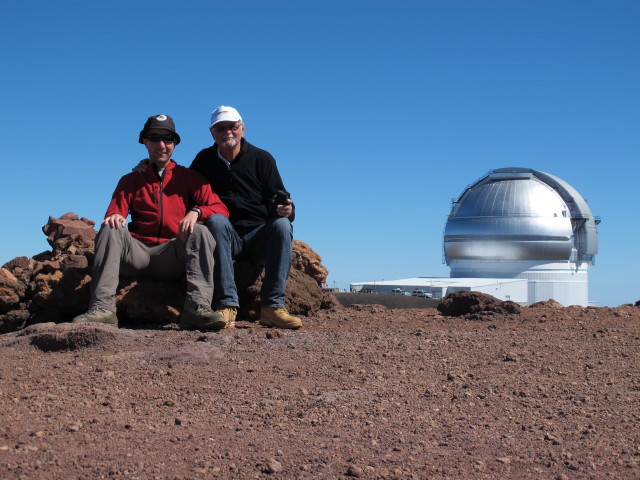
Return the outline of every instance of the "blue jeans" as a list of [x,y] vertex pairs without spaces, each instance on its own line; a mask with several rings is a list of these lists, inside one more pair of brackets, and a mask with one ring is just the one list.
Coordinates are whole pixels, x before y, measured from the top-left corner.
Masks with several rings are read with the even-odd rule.
[[214,299],[216,308],[231,307],[238,307],[239,303],[237,290],[234,277],[233,259],[241,256],[249,259],[254,262],[264,264],[265,274],[261,291],[261,306],[281,308],[285,306],[285,291],[291,263],[293,228],[288,218],[279,217],[268,220],[265,224],[256,228],[243,237],[239,236],[228,219],[224,215],[214,214],[204,223],[212,234],[216,242],[214,253],[215,264],[214,271]]

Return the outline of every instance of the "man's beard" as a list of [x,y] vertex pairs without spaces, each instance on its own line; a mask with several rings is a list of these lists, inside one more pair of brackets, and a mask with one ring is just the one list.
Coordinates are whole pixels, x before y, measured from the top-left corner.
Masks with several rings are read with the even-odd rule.
[[232,148],[234,148],[236,147],[238,143],[237,139],[233,136],[230,135],[224,139],[224,144]]

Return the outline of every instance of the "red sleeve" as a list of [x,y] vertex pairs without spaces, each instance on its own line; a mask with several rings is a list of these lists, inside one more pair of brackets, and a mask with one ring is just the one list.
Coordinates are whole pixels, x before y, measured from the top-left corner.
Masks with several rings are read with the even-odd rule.
[[194,189],[193,194],[195,205],[201,210],[202,214],[201,220],[205,220],[215,214],[221,214],[228,218],[229,218],[229,212],[225,204],[220,199],[217,194],[213,192],[209,183],[203,176],[193,170],[188,170],[192,177],[190,182]]
[[132,174],[128,174],[121,178],[114,192],[106,213],[105,218],[117,213],[123,217],[126,218],[129,212],[129,209],[133,195],[134,189],[134,179]]

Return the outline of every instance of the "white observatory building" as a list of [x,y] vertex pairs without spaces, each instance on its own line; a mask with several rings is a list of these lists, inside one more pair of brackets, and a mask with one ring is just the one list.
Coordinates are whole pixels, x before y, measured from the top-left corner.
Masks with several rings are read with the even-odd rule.
[[351,283],[351,291],[422,296],[441,298],[455,291],[471,290],[489,294],[503,300],[511,300],[523,305],[553,299],[565,306],[573,305],[588,306],[588,268],[592,265],[598,249],[597,226],[600,220],[593,216],[585,200],[572,186],[554,175],[530,169],[513,167],[493,170],[467,188],[453,204],[446,223],[443,242],[445,263],[450,267],[450,278],[418,277],[378,282]]
[[465,190],[453,204],[446,224],[444,236],[444,252],[446,264],[450,266],[452,278],[526,279],[526,305],[553,298],[564,305],[588,305],[588,268],[592,265],[598,249],[597,226],[600,220],[595,218],[583,197],[571,186],[560,178],[547,173],[525,168],[504,168],[493,170]]

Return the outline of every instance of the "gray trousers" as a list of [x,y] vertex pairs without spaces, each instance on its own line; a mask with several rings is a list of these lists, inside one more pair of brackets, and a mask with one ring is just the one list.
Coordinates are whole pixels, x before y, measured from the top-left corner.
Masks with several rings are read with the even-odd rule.
[[95,243],[95,255],[92,272],[90,309],[98,308],[116,312],[115,296],[120,276],[128,277],[138,276],[165,281],[178,281],[186,275],[187,288],[184,308],[193,310],[200,305],[211,305],[213,294],[213,278],[214,264],[213,253],[215,241],[207,228],[197,223],[185,243],[178,238],[165,243],[150,247],[132,237],[128,230],[124,228],[115,229],[105,226],[100,230]]

